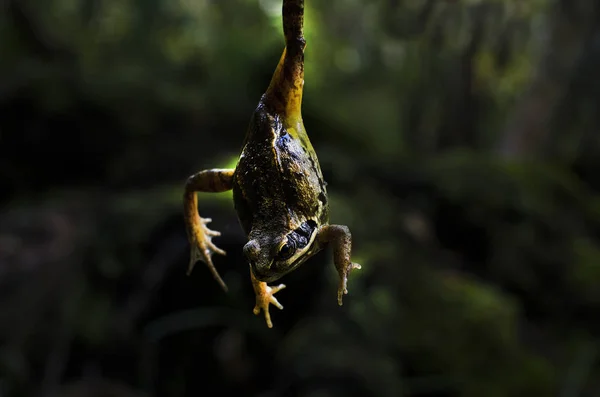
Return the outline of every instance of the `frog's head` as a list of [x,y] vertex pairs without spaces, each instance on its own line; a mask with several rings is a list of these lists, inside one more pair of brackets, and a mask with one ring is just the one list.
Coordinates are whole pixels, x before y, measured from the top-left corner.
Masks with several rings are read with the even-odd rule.
[[301,264],[317,251],[314,243],[318,229],[316,222],[310,220],[301,223],[299,227],[292,230],[287,229],[279,232],[269,228],[253,229],[249,236],[249,240],[243,248],[243,252],[251,267],[253,274],[259,281],[270,282],[274,281],[293,270]]

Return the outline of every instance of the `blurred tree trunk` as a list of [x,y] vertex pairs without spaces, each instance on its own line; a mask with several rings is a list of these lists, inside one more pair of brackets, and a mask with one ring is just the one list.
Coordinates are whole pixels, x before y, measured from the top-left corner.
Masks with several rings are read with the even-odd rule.
[[565,94],[572,80],[583,51],[587,48],[592,39],[599,6],[596,1],[580,0],[558,0],[553,3],[547,18],[544,36],[541,41],[541,49],[538,64],[529,88],[517,105],[512,116],[508,121],[504,134],[500,138],[498,150],[502,156],[509,158],[530,157],[537,157],[541,155],[550,135],[550,125],[558,105]]

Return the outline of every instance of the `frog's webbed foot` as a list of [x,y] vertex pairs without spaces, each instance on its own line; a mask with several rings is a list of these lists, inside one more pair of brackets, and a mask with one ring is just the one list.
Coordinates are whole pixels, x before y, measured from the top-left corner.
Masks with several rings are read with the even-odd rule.
[[220,232],[209,229],[206,225],[212,221],[210,218],[203,218],[199,216],[197,209],[197,199],[196,192],[223,192],[231,189],[234,169],[213,169],[199,172],[188,178],[185,188],[184,201],[184,216],[188,237],[191,247],[191,251],[190,260],[187,273],[189,275],[198,261],[202,261],[206,264],[216,280],[226,292],[227,287],[221,278],[212,261],[212,254],[226,255],[225,251],[217,247],[212,241],[213,237],[220,236]]
[[343,304],[343,295],[348,294],[347,285],[348,275],[355,269],[361,269],[360,265],[351,261],[350,257],[352,241],[351,240],[351,234],[347,226],[339,225],[324,225],[319,229],[317,238],[320,244],[324,245],[329,243],[333,245],[333,254],[334,264],[338,272],[340,279],[337,294],[337,299],[340,306]]
[[253,312],[255,315],[259,315],[263,310],[268,329],[273,327],[269,310],[271,304],[282,310],[283,307],[273,295],[286,287],[283,283],[275,287],[268,286],[266,282],[259,282],[254,276],[251,270],[251,278],[256,297],[256,303]]
[[212,238],[222,235],[220,232],[209,229],[206,225],[213,220],[210,218],[202,218],[198,216],[197,226],[190,237],[191,253],[187,274],[190,275],[195,265],[199,261],[203,262],[208,266],[216,280],[226,291],[227,288],[224,282],[221,278],[212,261],[212,254],[226,255],[225,251],[219,248],[212,242]]

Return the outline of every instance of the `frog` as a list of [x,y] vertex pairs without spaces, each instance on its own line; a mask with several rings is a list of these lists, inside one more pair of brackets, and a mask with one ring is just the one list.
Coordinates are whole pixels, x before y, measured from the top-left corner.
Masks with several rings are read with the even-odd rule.
[[201,171],[190,176],[186,181],[184,196],[184,218],[191,251],[187,274],[191,273],[196,263],[204,262],[219,285],[227,292],[227,287],[213,263],[213,254],[226,255],[225,251],[215,245],[213,238],[220,236],[220,232],[209,229],[208,224],[213,220],[199,216],[197,194],[201,192],[223,192],[232,190],[234,206],[241,226],[248,239],[243,248],[243,254],[250,271],[250,279],[255,295],[254,314],[259,315],[262,310],[268,329],[273,327],[269,305],[284,309],[274,295],[285,288],[285,284],[269,285],[297,268],[318,252],[331,245],[333,253],[333,262],[339,276],[337,303],[341,306],[347,292],[348,274],[362,266],[351,261],[352,236],[348,226],[329,223],[329,201],[325,182],[316,153],[306,132],[301,111],[304,82],[304,59],[306,44],[303,31],[304,17],[304,0],[283,0],[282,13],[285,47],[269,84],[252,115],[236,166],[232,169],[215,168]]

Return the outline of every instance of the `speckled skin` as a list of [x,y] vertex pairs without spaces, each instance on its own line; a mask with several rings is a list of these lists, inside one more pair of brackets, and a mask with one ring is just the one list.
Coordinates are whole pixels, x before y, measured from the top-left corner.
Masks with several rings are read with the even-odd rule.
[[315,225],[323,225],[328,223],[327,193],[317,157],[307,136],[301,121],[293,128],[287,128],[279,115],[261,101],[252,118],[246,140],[233,179],[233,194],[235,206],[240,222],[250,241],[256,241],[260,249],[260,256],[250,263],[255,276],[262,281],[274,281],[295,268],[315,252],[318,247],[314,244],[312,251],[300,256],[293,262],[277,260],[278,249],[287,235],[300,227],[303,222],[313,221]]

